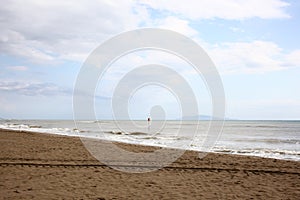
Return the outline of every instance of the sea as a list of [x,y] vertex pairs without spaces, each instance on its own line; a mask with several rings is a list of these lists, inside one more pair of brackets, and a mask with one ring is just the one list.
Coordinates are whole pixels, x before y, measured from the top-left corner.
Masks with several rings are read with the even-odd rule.
[[[220,153],[246,155],[289,160],[300,161],[300,121],[249,121],[231,120],[225,121],[221,132],[217,135],[211,136],[209,130],[211,125],[210,121],[154,121],[150,122],[141,120],[131,121],[119,120],[121,121],[109,120],[90,121],[86,120],[77,121],[71,120],[0,120],[0,128],[21,131],[28,131],[63,135],[114,141],[152,146],[184,148],[184,149]],[[204,144],[209,140],[209,145]]]

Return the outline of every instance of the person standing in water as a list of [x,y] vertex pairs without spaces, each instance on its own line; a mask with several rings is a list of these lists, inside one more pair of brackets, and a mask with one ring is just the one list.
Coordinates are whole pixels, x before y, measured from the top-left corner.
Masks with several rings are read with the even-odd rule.
[[151,125],[151,120],[150,115],[147,119],[148,125],[148,133],[150,131]]

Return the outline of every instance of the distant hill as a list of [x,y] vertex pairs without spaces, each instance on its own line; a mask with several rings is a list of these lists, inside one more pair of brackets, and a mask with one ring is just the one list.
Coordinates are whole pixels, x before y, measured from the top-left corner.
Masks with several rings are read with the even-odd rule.
[[[212,118],[212,116],[206,115],[195,115],[193,116],[186,116],[181,119],[177,119],[180,120],[185,120],[189,121],[190,119],[190,121],[195,120],[205,120],[203,121],[207,120],[211,120]],[[231,120],[232,119],[226,118],[223,119],[227,120]],[[221,120],[221,118],[217,118],[216,120]]]
[[196,115],[194,116],[186,116],[182,117],[183,118],[179,120],[211,120],[212,117],[207,115]]

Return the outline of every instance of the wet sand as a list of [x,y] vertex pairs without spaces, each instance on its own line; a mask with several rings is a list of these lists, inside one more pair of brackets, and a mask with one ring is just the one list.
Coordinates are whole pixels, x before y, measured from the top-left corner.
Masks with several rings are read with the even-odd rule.
[[[79,138],[47,134],[2,130],[0,128],[0,199],[124,199],[300,199],[300,162],[279,160],[245,156],[218,154],[211,153],[200,160],[198,152],[188,151],[175,162],[164,168],[146,173],[127,173],[113,169],[98,161],[87,151]],[[157,148],[117,143],[119,147],[134,152],[151,152]],[[125,166],[129,163],[121,158],[115,162],[125,168],[135,166]],[[150,167],[156,164],[150,163],[139,167]]]

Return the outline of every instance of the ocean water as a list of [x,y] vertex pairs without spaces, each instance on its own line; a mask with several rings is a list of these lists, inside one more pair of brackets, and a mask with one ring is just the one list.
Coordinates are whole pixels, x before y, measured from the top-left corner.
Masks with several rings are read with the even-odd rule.
[[[153,121],[150,123],[146,121],[76,121],[76,123],[72,120],[0,120],[0,128],[15,130],[22,130],[46,133],[94,138],[138,144],[154,146],[171,147],[203,151],[232,154],[248,155],[289,160],[293,160],[300,161],[300,121],[225,121],[223,129],[219,137],[211,137],[208,132],[209,125],[209,121]],[[204,148],[205,144],[209,139],[212,145]]]

